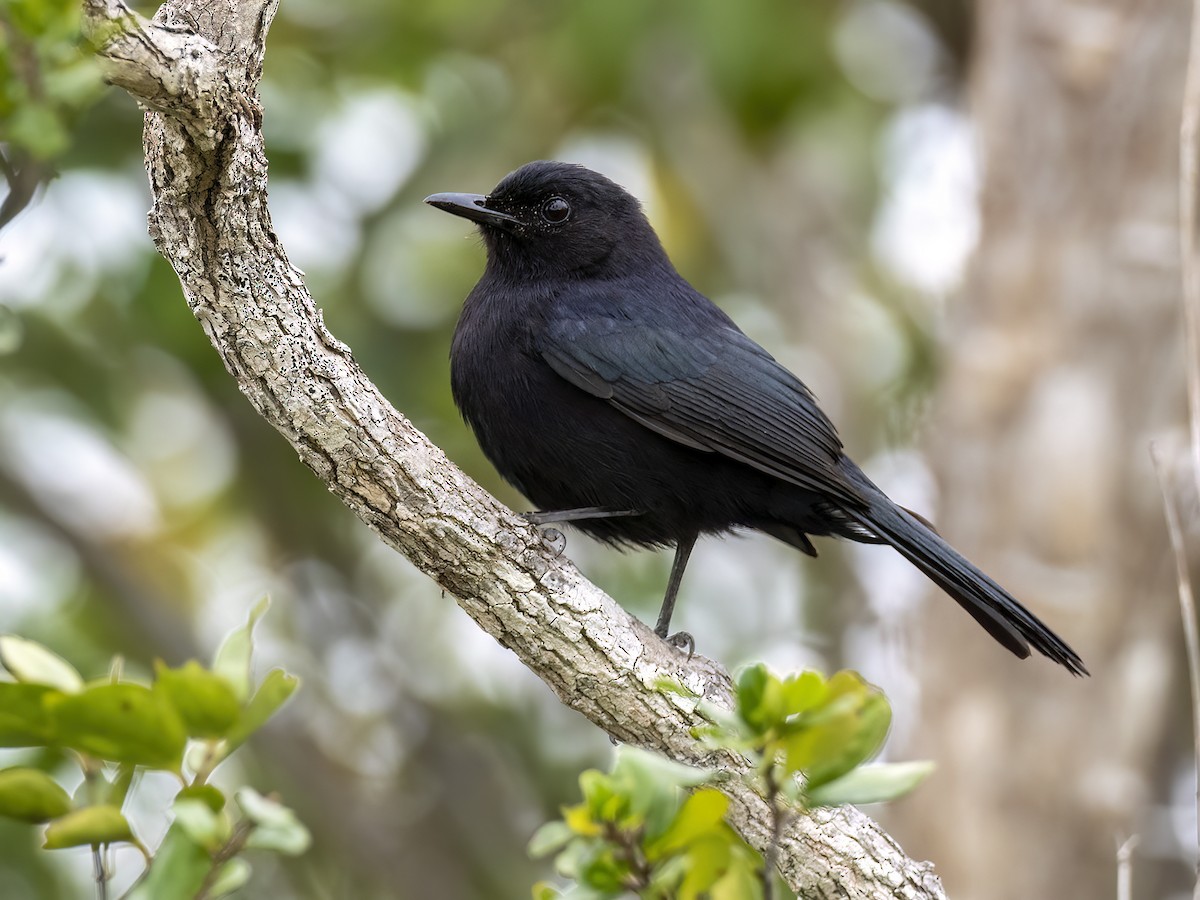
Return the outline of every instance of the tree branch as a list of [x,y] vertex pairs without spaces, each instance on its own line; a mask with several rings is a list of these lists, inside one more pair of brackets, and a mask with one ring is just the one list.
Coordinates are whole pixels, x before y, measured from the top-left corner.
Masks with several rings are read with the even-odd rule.
[[[267,168],[256,92],[267,33],[278,0],[174,0],[147,22],[116,0],[83,0],[85,23],[112,80],[148,107],[143,141],[153,197],[149,233],[180,279],[186,300],[237,383],[258,412],[290,441],[305,464],[389,546],[399,551],[446,589],[481,626],[551,687],[562,701],[619,740],[655,750],[681,761],[745,773],[745,761],[701,747],[691,733],[701,723],[694,700],[658,689],[660,679],[674,679],[702,698],[727,705],[732,691],[727,673],[711,660],[684,658],[543,545],[540,534],[462,473],[377,391],[344,345],[332,336],[272,228],[266,201]],[[944,898],[930,864],[912,861],[872,821],[851,807],[794,818],[779,851],[780,872],[799,894],[815,898]],[[731,823],[754,846],[765,851],[772,831],[768,805],[737,776],[721,787],[731,797]]]

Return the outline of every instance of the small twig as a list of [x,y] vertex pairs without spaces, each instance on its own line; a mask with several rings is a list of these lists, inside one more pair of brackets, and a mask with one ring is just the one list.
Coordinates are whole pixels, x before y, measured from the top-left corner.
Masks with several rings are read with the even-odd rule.
[[779,850],[789,813],[780,799],[780,785],[777,779],[776,765],[772,762],[764,776],[764,798],[771,809],[771,838],[763,857],[762,883],[763,900],[774,900],[776,873],[778,863]]
[[778,790],[772,777],[768,776],[767,794],[765,798],[771,808],[772,820],[772,837],[763,856],[763,864],[761,876],[763,900],[774,900],[774,874],[777,863],[778,845],[781,832],[781,819],[778,801]]
[[1185,81],[1180,133],[1180,232],[1188,390],[1193,476],[1200,491],[1200,241],[1197,231],[1200,200],[1200,0],[1196,1],[1193,13],[1189,57]]
[[[1175,560],[1179,599],[1182,617],[1192,705],[1194,766],[1197,779],[1196,799],[1198,823],[1200,822],[1200,630],[1197,625],[1195,604],[1185,546],[1177,509],[1174,499],[1168,489],[1155,445],[1151,443],[1150,454],[1161,491],[1166,521]],[[1196,900],[1200,900],[1200,824],[1197,830],[1196,867],[1197,876],[1193,895]]]
[[100,845],[92,845],[92,850],[94,874],[96,885],[96,894],[97,900],[107,900],[107,873],[103,858],[103,853]]
[[1117,889],[1116,900],[1133,900],[1132,886],[1133,862],[1133,854],[1140,840],[1137,834],[1131,836],[1118,846],[1116,857],[1117,867]]
[[[1193,480],[1200,494],[1200,246],[1197,233],[1200,198],[1200,0],[1194,0],[1189,54],[1185,80],[1180,132],[1180,235],[1191,455]],[[1197,786],[1197,839],[1196,878],[1193,891],[1194,900],[1200,900],[1200,666],[1194,606],[1177,514],[1173,503],[1168,502],[1164,488],[1164,500],[1179,579],[1179,594],[1184,616],[1184,624],[1193,707],[1193,732]],[[1155,464],[1161,487],[1163,478],[1156,459]]]
[[616,856],[627,863],[630,869],[630,876],[623,885],[628,890],[639,895],[649,886],[653,872],[641,849],[642,839],[644,834],[641,828],[631,831],[622,830],[615,823],[609,822],[604,825],[604,838],[617,847]]
[[222,869],[227,862],[235,857],[243,850],[248,839],[256,826],[253,822],[244,819],[238,823],[229,839],[213,856],[212,865],[194,900],[206,900]]

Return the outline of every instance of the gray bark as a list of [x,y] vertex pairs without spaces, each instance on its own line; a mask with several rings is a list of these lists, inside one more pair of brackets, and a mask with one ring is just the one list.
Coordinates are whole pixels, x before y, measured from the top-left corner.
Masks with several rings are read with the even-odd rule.
[[[704,749],[691,734],[702,723],[693,700],[658,689],[660,679],[671,679],[710,701],[728,706],[731,685],[724,669],[705,659],[686,660],[543,545],[540,534],[469,479],[382,397],[355,362],[349,349],[332,336],[271,227],[266,198],[267,169],[257,92],[266,36],[278,0],[181,0],[163,5],[150,23],[114,0],[84,0],[85,21],[112,80],[147,108],[144,141],[153,201],[149,233],[180,279],[186,300],[247,399],[296,449],[300,457],[363,522],[452,594],[482,628],[511,650],[569,706],[621,741],[655,750],[678,760],[745,774],[745,761]],[[817,898],[943,898],[931,865],[909,859],[875,823],[851,807],[796,818],[779,849],[780,872],[799,895]],[[754,846],[764,850],[772,829],[767,805],[736,776],[721,786],[732,800],[730,822]]]

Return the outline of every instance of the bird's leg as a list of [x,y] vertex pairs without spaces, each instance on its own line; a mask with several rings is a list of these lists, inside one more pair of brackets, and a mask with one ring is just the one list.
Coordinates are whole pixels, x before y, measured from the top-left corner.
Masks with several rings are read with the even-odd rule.
[[697,537],[696,533],[678,541],[666,590],[655,629],[657,635],[677,647],[687,647],[689,659],[694,651],[694,639],[686,632],[680,632],[668,637],[669,627],[682,577]]
[[[523,513],[522,517],[535,526],[540,526],[553,523],[569,522],[590,519],[641,515],[639,510],[612,510],[601,507],[585,507],[581,508]],[[561,556],[566,547],[566,537],[556,528],[547,528],[542,531],[544,544],[557,556]]]

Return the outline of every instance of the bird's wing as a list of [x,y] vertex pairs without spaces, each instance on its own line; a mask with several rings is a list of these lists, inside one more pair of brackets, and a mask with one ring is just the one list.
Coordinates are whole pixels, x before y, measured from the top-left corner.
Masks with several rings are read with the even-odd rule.
[[778,478],[838,499],[856,507],[862,503],[862,496],[840,476],[836,465],[842,454],[842,444],[834,428],[804,384],[722,316],[720,320],[641,323],[622,317],[590,314],[574,318],[556,317],[543,331],[538,342],[539,353],[557,374],[581,389],[604,400],[649,429],[692,448],[722,454]]

